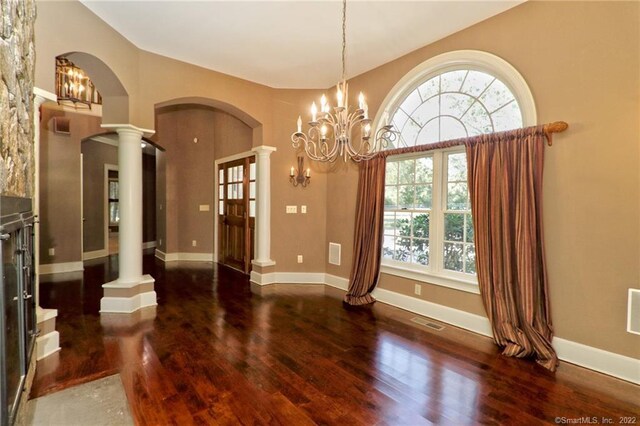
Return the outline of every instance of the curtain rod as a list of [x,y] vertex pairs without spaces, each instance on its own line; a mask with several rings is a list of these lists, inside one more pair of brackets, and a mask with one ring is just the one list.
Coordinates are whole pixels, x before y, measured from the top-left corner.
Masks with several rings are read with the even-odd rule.
[[545,124],[543,127],[544,132],[547,140],[548,146],[552,146],[553,141],[552,140],[552,133],[558,133],[563,132],[568,129],[569,125],[563,121],[556,121],[556,122]]

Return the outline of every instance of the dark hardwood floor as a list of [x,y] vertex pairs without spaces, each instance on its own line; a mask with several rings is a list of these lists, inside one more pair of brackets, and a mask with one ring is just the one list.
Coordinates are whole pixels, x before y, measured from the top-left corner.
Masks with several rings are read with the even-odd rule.
[[85,265],[84,279],[41,284],[41,305],[58,309],[58,327],[61,337],[62,352],[39,362],[31,398],[119,372],[136,422],[141,425],[238,424],[332,425],[509,424],[515,425],[571,423],[580,418],[609,418],[617,425],[623,416],[635,417],[640,424],[640,387],[564,363],[554,376],[531,361],[503,358],[489,339],[449,326],[439,333],[411,322],[413,314],[378,303],[366,308],[347,308],[341,304],[342,291],[317,286],[283,286],[251,287],[246,276],[227,268],[205,264],[182,265],[168,268],[148,254],[144,256],[144,271],[155,277],[159,306],[134,315],[99,315],[101,284],[116,277],[117,260],[94,261]]

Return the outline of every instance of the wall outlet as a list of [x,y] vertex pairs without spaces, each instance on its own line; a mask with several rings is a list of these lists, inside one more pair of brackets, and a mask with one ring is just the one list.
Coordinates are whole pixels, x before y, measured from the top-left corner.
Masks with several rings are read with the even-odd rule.
[[306,214],[307,212],[307,206],[305,205],[301,205],[301,214]]
[[210,207],[207,203],[207,205],[199,205],[199,211],[203,212],[206,211],[210,211]]
[[303,263],[303,255],[298,255],[297,258],[297,263]]
[[159,246],[162,246],[162,239],[159,239]]
[[163,210],[163,205],[161,202],[159,205],[159,210],[163,211],[161,210]]
[[55,256],[55,248],[50,248],[48,251],[49,256]]
[[192,240],[192,246],[195,247],[197,246],[197,242],[196,240]]
[[293,205],[293,206],[288,205],[290,206],[286,206],[286,213],[289,214],[296,214],[297,212],[297,206]]
[[419,284],[415,284],[414,291],[415,295],[421,295],[421,285]]

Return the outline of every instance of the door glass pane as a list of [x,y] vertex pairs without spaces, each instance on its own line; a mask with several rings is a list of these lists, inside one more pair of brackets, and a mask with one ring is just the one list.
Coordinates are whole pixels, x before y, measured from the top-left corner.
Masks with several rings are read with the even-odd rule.
[[249,187],[249,198],[254,199],[256,198],[256,186],[255,182],[250,182]]
[[234,195],[233,190],[234,185],[232,184],[227,184],[227,199],[234,199]]
[[255,217],[255,214],[256,204],[255,200],[251,200],[249,203],[250,217]]
[[237,185],[236,183],[237,191],[237,199],[243,199],[243,185],[242,183],[238,183]]
[[233,168],[228,168],[227,171],[227,181],[229,182],[233,181]]
[[117,199],[119,198],[118,193],[118,181],[109,181],[109,198],[112,199]]
[[224,201],[221,200],[220,202],[219,200],[218,213],[221,215],[225,214],[224,213]]
[[221,184],[225,182],[223,182],[224,180],[224,173],[223,169],[220,169],[219,172],[219,177],[218,177],[220,185]]
[[109,219],[111,224],[116,226],[119,222],[119,203],[117,202],[109,202]]
[[256,180],[256,165],[255,163],[251,163],[250,166],[249,176],[250,180]]

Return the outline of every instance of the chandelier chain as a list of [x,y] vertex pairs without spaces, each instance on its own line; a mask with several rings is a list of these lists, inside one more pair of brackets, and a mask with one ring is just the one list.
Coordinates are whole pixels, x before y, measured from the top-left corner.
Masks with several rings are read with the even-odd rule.
[[342,21],[342,81],[346,80],[346,59],[345,61],[346,53],[346,0],[343,0]]

